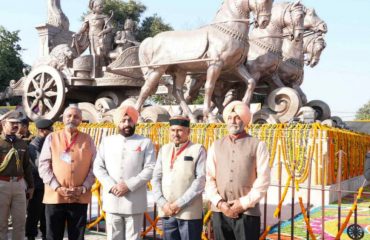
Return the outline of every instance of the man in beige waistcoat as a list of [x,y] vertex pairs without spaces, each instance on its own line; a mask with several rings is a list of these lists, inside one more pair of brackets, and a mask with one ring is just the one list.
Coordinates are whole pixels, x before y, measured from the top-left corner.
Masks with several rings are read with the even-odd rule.
[[190,128],[190,122],[188,118],[179,116],[170,119],[170,137],[171,143],[165,145],[160,149],[153,175],[152,181],[154,198],[159,208],[159,215],[162,219],[165,240],[200,240],[202,229],[202,194],[205,184],[205,169],[206,151],[202,145],[193,143],[189,140]]
[[224,110],[223,117],[228,129],[229,134],[223,138],[215,141],[208,151],[207,164],[206,170],[207,174],[206,189],[206,196],[211,201],[213,214],[212,219],[214,234],[216,240],[258,240],[260,233],[260,215],[259,202],[266,194],[270,181],[269,154],[265,143],[247,134],[245,128],[249,123],[251,119],[251,114],[248,107],[243,103],[239,101],[233,101]]
[[80,132],[77,128],[82,120],[82,111],[74,105],[66,108],[63,114],[64,129],[51,133],[46,137],[39,159],[39,173],[45,185],[45,189],[43,201],[45,205],[46,226],[47,230],[46,236],[48,240],[62,240],[66,223],[68,230],[68,239],[73,240],[80,240],[84,239],[84,234],[87,218],[87,206],[91,198],[91,188],[95,180],[93,173],[93,160],[95,156],[95,146],[91,137],[87,134]]

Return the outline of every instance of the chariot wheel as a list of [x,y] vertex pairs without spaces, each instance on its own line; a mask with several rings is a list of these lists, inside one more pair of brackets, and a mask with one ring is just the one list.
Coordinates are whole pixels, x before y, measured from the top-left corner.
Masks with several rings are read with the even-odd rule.
[[312,100],[305,105],[313,108],[316,112],[316,116],[318,120],[323,121],[330,118],[331,116],[331,111],[329,105],[323,101],[319,100]]
[[150,107],[145,107],[140,114],[143,119],[143,122],[149,123],[152,122],[168,122],[170,118],[170,116],[167,110],[160,106],[148,106]]
[[81,102],[83,103],[78,103],[78,108],[81,110],[82,114],[82,120],[91,123],[95,123],[100,122],[101,119],[100,114],[95,107],[94,104],[86,102]]
[[27,77],[24,83],[23,93],[22,98],[24,110],[26,114],[30,119],[34,121],[40,118],[52,119],[56,119],[63,108],[65,100],[65,84],[62,76],[60,72],[54,68],[47,66],[40,66],[33,70]]

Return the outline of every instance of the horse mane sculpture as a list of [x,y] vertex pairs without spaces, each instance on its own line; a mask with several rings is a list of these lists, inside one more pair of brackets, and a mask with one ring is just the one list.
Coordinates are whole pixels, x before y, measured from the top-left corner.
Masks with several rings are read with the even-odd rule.
[[270,20],[272,4],[272,0],[225,0],[218,11],[214,20],[211,24],[195,30],[187,31],[170,31],[161,33],[152,38],[145,39],[140,46],[139,53],[139,60],[146,81],[142,89],[135,107],[139,110],[149,95],[154,92],[158,86],[161,76],[165,73],[170,74],[174,80],[174,85],[173,94],[179,103],[185,114],[189,116],[194,123],[196,119],[187,105],[184,98],[182,90],[187,73],[206,73],[205,95],[203,112],[205,119],[211,119],[210,107],[211,99],[215,87],[215,83],[222,71],[231,71],[236,73],[248,87],[248,88],[242,101],[248,104],[252,95],[255,82],[243,64],[247,56],[249,47],[248,41],[249,23],[249,16],[252,11],[256,17],[255,23],[257,27],[264,28],[269,24]]

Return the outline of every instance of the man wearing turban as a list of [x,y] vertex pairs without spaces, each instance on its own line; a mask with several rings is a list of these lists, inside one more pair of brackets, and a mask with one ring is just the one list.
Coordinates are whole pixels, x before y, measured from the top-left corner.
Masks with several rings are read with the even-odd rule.
[[189,140],[190,128],[190,119],[180,116],[170,118],[170,138],[171,142],[165,145],[160,149],[153,175],[153,194],[159,208],[159,215],[162,219],[164,234],[164,240],[200,240],[202,229],[202,195],[205,185],[205,171],[206,151],[202,145],[193,143]]
[[250,240],[259,239],[260,231],[260,217],[259,202],[266,194],[270,181],[269,154],[265,143],[247,134],[245,128],[249,123],[251,119],[251,114],[248,107],[242,102],[238,101],[234,101],[227,105],[223,113],[223,117],[228,129],[229,134],[223,138],[215,141],[208,151],[206,170],[206,192],[207,198],[211,201],[213,214],[212,216],[213,228],[216,240],[239,239],[246,239]]
[[103,209],[106,213],[106,223],[107,239],[120,239],[133,240],[140,239],[139,235],[142,225],[144,212],[147,210],[147,203],[146,184],[151,179],[153,170],[155,163],[155,156],[154,147],[150,139],[141,136],[134,133],[139,114],[135,108],[131,106],[122,106],[116,110],[114,117],[114,122],[118,129],[118,134],[112,135],[104,138],[100,144],[94,164],[94,173],[103,186]]

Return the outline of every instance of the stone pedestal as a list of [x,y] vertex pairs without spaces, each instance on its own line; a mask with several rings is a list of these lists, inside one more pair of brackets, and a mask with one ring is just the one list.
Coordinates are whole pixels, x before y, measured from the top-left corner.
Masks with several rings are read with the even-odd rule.
[[63,30],[60,28],[53,26],[49,24],[45,24],[43,25],[37,26],[36,29],[38,31],[40,40],[39,57],[43,57],[48,56],[51,50],[56,46],[60,44],[66,44],[71,45],[72,41],[72,36],[75,32]]

